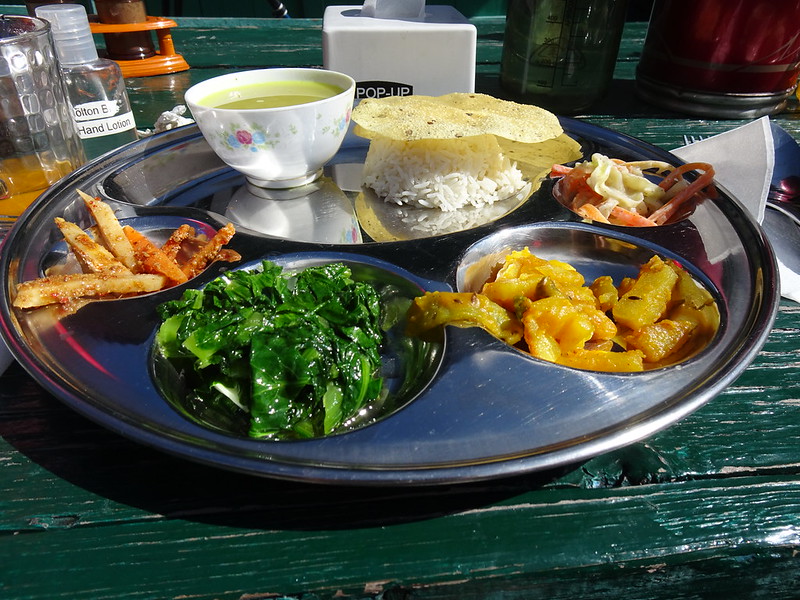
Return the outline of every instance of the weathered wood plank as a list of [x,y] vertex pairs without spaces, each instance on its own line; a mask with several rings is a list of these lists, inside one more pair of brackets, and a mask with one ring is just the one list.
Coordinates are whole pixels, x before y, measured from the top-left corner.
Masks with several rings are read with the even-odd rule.
[[[407,586],[445,586],[460,581],[489,584],[545,575],[554,571],[652,569],[666,572],[685,561],[687,553],[699,561],[725,557],[746,560],[750,555],[772,549],[774,558],[786,557],[800,542],[800,484],[792,477],[741,478],[734,487],[722,481],[702,481],[587,491],[567,488],[543,490],[442,516],[434,522],[423,518],[385,524],[359,521],[357,514],[324,528],[303,512],[325,510],[325,488],[294,505],[273,505],[267,488],[236,512],[184,516],[166,520],[135,520],[113,524],[79,523],[0,537],[0,556],[14,559],[5,563],[4,586],[17,599],[41,597],[70,599],[151,597],[234,598],[257,593],[298,594],[307,590],[332,595],[338,590],[359,594],[369,582],[391,581]],[[350,510],[370,511],[369,502],[348,502]],[[169,559],[170,569],[159,569],[159,562]]]

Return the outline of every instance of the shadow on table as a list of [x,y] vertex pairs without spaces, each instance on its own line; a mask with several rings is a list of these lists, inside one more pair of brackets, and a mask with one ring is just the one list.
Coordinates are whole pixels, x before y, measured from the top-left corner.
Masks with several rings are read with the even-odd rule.
[[[167,517],[228,526],[267,529],[311,530],[373,527],[428,519],[485,506],[523,493],[553,480],[565,471],[454,485],[414,487],[410,486],[375,487],[337,486],[277,480],[230,472],[190,462],[132,442],[95,424],[72,411],[42,390],[18,365],[13,365],[5,376],[0,394],[0,437],[29,459],[56,476],[91,493],[116,502]],[[76,490],[76,502],[86,502],[81,491]]]

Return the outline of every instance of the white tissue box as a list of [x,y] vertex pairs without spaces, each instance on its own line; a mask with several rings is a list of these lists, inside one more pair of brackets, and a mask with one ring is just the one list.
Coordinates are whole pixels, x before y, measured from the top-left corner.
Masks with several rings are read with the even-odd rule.
[[475,86],[476,46],[477,30],[461,13],[451,6],[426,6],[422,17],[414,18],[380,18],[363,16],[361,5],[349,6],[327,6],[323,18],[323,58],[324,68],[349,74],[357,82],[356,102],[367,97],[419,94],[436,96],[454,92],[474,92]]

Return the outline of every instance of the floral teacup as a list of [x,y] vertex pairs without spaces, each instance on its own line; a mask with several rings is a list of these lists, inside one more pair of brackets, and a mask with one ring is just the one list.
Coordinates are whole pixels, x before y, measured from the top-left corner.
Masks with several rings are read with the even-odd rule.
[[[185,99],[201,132],[216,154],[228,165],[244,174],[252,185],[267,188],[287,188],[306,184],[318,178],[325,164],[336,154],[347,132],[354,99],[355,81],[345,74],[326,70],[305,68],[273,68],[232,73],[216,77],[194,85],[185,93]],[[240,89],[255,90],[260,85],[277,81],[308,81],[334,86],[342,91],[331,96],[315,101],[272,108],[221,108],[210,106],[209,98],[219,98],[222,89],[234,99]]]

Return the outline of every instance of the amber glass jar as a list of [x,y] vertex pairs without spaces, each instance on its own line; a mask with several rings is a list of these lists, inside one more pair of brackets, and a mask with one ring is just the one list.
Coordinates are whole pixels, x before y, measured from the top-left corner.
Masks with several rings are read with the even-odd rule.
[[[156,54],[151,32],[147,31],[123,33],[104,34],[108,57],[115,60],[133,60],[147,58]],[[147,20],[146,8],[144,0],[95,0],[98,19],[101,23],[108,24],[143,23]]]

